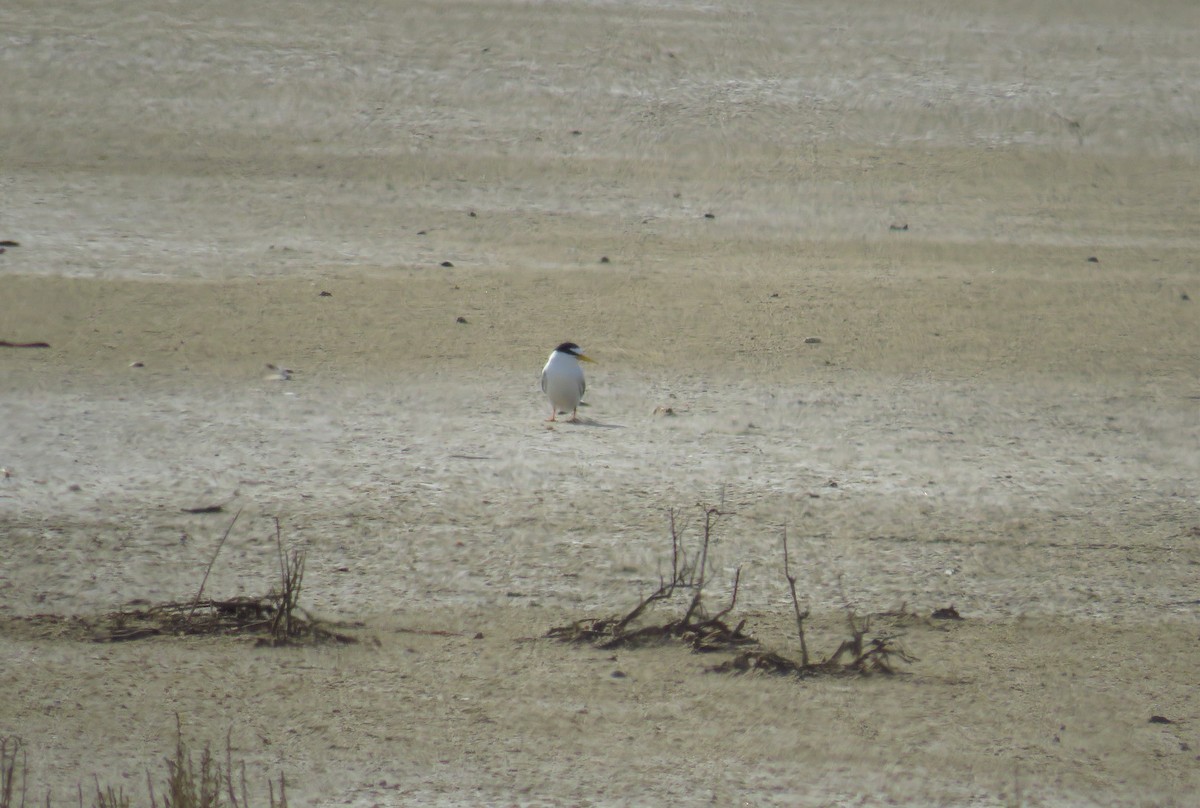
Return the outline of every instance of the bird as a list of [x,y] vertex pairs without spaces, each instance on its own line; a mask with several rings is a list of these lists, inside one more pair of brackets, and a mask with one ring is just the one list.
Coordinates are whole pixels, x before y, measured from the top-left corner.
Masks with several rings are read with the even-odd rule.
[[577,409],[586,390],[586,383],[580,362],[596,362],[584,354],[579,346],[572,342],[565,342],[555,347],[541,373],[541,390],[550,398],[551,414],[547,421],[554,422],[558,412],[571,411],[571,422],[577,421]]

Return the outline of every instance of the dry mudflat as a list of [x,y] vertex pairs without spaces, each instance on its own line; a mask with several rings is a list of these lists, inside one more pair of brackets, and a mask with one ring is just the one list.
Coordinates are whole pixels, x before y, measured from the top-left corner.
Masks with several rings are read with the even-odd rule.
[[[77,785],[114,784],[140,801],[174,744],[177,715],[192,746],[232,747],[258,803],[282,771],[293,805],[1191,805],[1200,791],[1200,371],[1199,11],[1191,2],[959,4],[904,2],[858,8],[799,2],[324,3],[17,2],[0,7],[0,238],[20,242],[0,255],[0,340],[49,348],[0,348],[0,735],[22,738],[30,801],[75,802]],[[723,607],[740,569],[735,616],[770,649],[798,653],[781,552],[785,530],[815,652],[828,654],[844,637],[847,604],[916,657],[899,676],[791,678],[706,672],[729,654],[695,655],[676,644],[608,652],[546,640],[550,627],[631,609],[670,565],[669,511],[694,547],[700,502],[722,509],[711,551],[710,606]],[[204,586],[212,596],[262,595],[276,579],[275,532],[308,555],[301,604],[359,638],[358,644],[266,649],[236,635],[97,642],[76,626],[131,603],[188,601],[239,508]],[[547,424],[536,376],[551,347],[570,338],[596,357],[580,424]],[[963,621],[927,619],[953,605]]]

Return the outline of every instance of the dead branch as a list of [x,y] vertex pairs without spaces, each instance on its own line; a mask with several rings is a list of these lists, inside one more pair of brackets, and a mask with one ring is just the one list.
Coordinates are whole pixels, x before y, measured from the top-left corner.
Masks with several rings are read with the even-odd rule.
[[916,659],[898,645],[894,636],[887,636],[867,638],[871,624],[870,617],[858,617],[845,592],[841,576],[838,577],[838,588],[843,604],[850,637],[842,642],[831,655],[816,663],[810,661],[805,634],[804,623],[810,613],[808,608],[801,610],[796,589],[797,578],[790,570],[790,557],[786,527],[783,532],[783,564],[796,618],[797,628],[801,649],[801,661],[792,660],[775,652],[755,649],[745,651],[721,664],[708,669],[713,672],[742,673],[760,671],[780,675],[803,677],[818,675],[867,675],[876,673],[891,674],[897,672],[893,659],[912,664]]
[[[689,555],[682,539],[675,510],[669,510],[669,524],[672,547],[670,579],[660,576],[660,586],[624,615],[579,620],[569,625],[552,628],[546,636],[570,642],[587,642],[603,649],[635,646],[672,639],[681,639],[697,651],[716,651],[755,642],[752,637],[744,633],[745,620],[732,629],[723,620],[735,608],[740,581],[740,567],[735,574],[732,597],[728,605],[714,616],[708,616],[703,605],[704,588],[707,580],[708,550],[714,539],[714,528],[721,510],[700,504],[705,516],[700,546],[695,555]],[[691,596],[682,617],[659,624],[630,628],[653,604],[670,601],[679,591],[691,591]]]
[[194,603],[198,603],[203,593],[205,585],[217,557],[233,527],[240,515],[243,509],[239,509],[235,514],[218,544],[215,549],[201,582],[200,586],[194,599]]
[[786,524],[783,529],[783,535],[782,539],[784,560],[783,558],[785,577],[788,583],[796,618],[799,642],[801,649],[801,664],[806,668],[809,664],[809,657],[804,626],[804,621],[811,615],[808,606],[801,613],[796,590],[796,577],[790,571],[787,532]]

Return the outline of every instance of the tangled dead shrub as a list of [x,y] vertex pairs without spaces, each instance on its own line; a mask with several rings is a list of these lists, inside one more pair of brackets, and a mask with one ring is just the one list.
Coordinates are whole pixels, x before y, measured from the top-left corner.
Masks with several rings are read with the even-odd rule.
[[[740,567],[736,571],[729,605],[710,616],[702,603],[707,579],[708,553],[716,522],[723,514],[719,509],[701,504],[704,519],[699,549],[690,556],[681,536],[674,510],[669,512],[672,565],[670,578],[660,578],[659,587],[626,614],[584,619],[550,629],[546,636],[567,642],[584,643],[603,649],[638,646],[674,639],[682,640],[695,651],[739,651],[730,659],[707,669],[712,672],[735,673],[761,672],[792,676],[896,674],[898,663],[909,664],[917,660],[900,646],[895,635],[870,636],[871,618],[859,618],[843,594],[849,635],[830,656],[814,661],[810,657],[804,623],[811,614],[806,606],[802,610],[791,565],[786,529],[783,534],[783,569],[794,608],[800,652],[799,660],[762,648],[756,638],[746,632],[744,618],[731,627],[725,620],[735,607],[740,579]],[[656,624],[643,622],[652,607],[672,600],[677,593],[691,593],[682,616]]]
[[127,608],[97,616],[42,614],[9,618],[0,622],[6,629],[34,636],[106,642],[132,641],[159,636],[239,636],[255,638],[258,645],[277,646],[330,642],[355,643],[357,638],[335,630],[331,625],[317,620],[299,605],[305,565],[305,553],[302,549],[284,550],[279,520],[275,518],[275,536],[279,565],[279,581],[263,596],[220,599],[203,596],[208,577],[224,543],[237,520],[240,510],[230,523],[215,550],[195,596],[187,601],[152,604],[147,601],[132,601]]
[[[675,639],[682,641],[694,650],[705,652],[724,650],[757,642],[744,632],[745,619],[731,627],[725,620],[736,604],[741,568],[736,571],[729,605],[714,614],[709,614],[703,601],[708,569],[708,555],[714,527],[722,513],[718,508],[700,505],[704,518],[700,548],[690,556],[681,535],[674,510],[669,512],[672,559],[670,578],[661,577],[659,587],[630,611],[622,615],[579,620],[569,625],[551,628],[547,636],[569,642],[590,644],[603,649],[640,646]],[[677,594],[689,595],[683,615],[659,624],[647,624],[642,621],[654,607],[672,601]]]
[[238,597],[221,600],[202,597],[208,576],[219,552],[240,514],[240,509],[226,530],[214,553],[195,597],[191,602],[173,602],[111,613],[96,628],[94,639],[101,641],[127,641],[158,635],[211,635],[216,634],[256,636],[259,644],[277,646],[299,643],[328,641],[351,643],[356,639],[325,627],[298,605],[303,583],[305,552],[299,548],[287,553],[283,546],[279,519],[275,518],[275,538],[280,568],[279,584],[260,597]]

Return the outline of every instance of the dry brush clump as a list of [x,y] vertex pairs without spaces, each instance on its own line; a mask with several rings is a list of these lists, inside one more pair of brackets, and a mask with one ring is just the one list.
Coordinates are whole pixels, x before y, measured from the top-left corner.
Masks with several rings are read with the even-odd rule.
[[[912,663],[916,659],[902,648],[894,634],[871,635],[871,618],[858,616],[843,594],[849,635],[831,655],[815,660],[810,656],[805,628],[810,611],[802,606],[792,571],[786,528],[783,535],[783,569],[794,609],[801,658],[794,659],[761,647],[758,640],[746,632],[744,618],[731,627],[725,620],[735,607],[740,579],[740,566],[735,574],[729,604],[710,616],[704,605],[704,589],[708,579],[708,554],[716,521],[724,514],[720,509],[700,504],[704,518],[698,549],[690,555],[678,527],[675,510],[669,511],[671,550],[671,577],[660,577],[659,587],[627,613],[598,618],[588,618],[550,629],[546,636],[573,643],[585,643],[604,649],[632,647],[678,638],[697,651],[739,651],[733,658],[707,669],[714,672],[743,673],[755,671],[795,676],[891,674],[897,672],[897,663]],[[645,619],[653,608],[671,602],[678,593],[687,596],[683,615],[662,623],[647,623]]]
[[356,639],[323,626],[299,605],[306,555],[302,549],[284,550],[279,519],[275,518],[275,540],[279,564],[279,584],[260,597],[204,598],[206,583],[220,550],[241,513],[240,509],[230,523],[215,550],[194,598],[186,602],[172,602],[110,613],[94,633],[94,640],[125,641],[160,635],[237,635],[257,637],[258,644],[277,646],[308,642],[331,641],[351,644]]
[[912,663],[916,659],[902,648],[894,635],[867,636],[871,628],[871,618],[858,616],[843,592],[842,597],[850,637],[842,642],[832,654],[818,661],[813,661],[809,654],[804,622],[811,616],[808,607],[802,609],[796,588],[797,580],[791,571],[787,532],[784,528],[782,543],[784,576],[787,582],[793,606],[801,655],[799,660],[791,659],[775,652],[755,649],[742,652],[733,658],[710,669],[715,672],[743,673],[752,671],[801,676],[840,674],[892,674],[896,672],[896,662]]
[[131,601],[126,608],[97,616],[41,614],[8,618],[3,621],[6,628],[34,636],[112,642],[129,641],[159,636],[226,636],[254,638],[258,645],[279,646],[330,642],[355,643],[357,639],[334,629],[334,625],[317,620],[300,605],[306,557],[302,549],[285,550],[279,520],[275,519],[275,543],[278,555],[279,578],[265,595],[253,597],[212,598],[205,595],[208,578],[224,544],[238,518],[240,510],[227,527],[211,558],[194,597],[188,600],[155,604],[142,600]]
[[[674,639],[681,640],[697,651],[717,651],[754,643],[754,638],[744,633],[745,619],[731,627],[725,620],[736,604],[740,575],[740,567],[735,573],[729,605],[711,615],[703,602],[705,585],[708,581],[709,553],[714,527],[722,513],[718,508],[700,505],[704,518],[699,547],[694,553],[689,553],[673,509],[669,513],[671,548],[671,572],[669,577],[660,576],[659,587],[626,614],[578,620],[569,625],[551,628],[547,636],[569,642],[588,643],[603,649],[637,646]],[[643,620],[654,608],[674,601],[678,593],[686,604],[682,615],[662,623],[647,623]]]
[[[82,784],[77,786],[77,803],[80,808],[131,808],[136,804],[146,805],[150,808],[250,808],[244,763],[234,764],[231,737],[227,733],[224,763],[215,757],[209,744],[201,751],[198,765],[183,740],[182,729],[177,716],[177,739],[172,755],[165,759],[166,774],[157,792],[152,774],[147,770],[147,801],[136,803],[123,787],[103,786],[96,777],[90,802],[86,801]],[[29,805],[27,757],[21,739],[13,736],[0,737],[0,808],[25,808]],[[277,783],[268,780],[268,808],[287,808],[286,780],[281,772]],[[51,794],[47,793],[42,804],[46,808],[52,808]]]
[[[303,587],[305,555],[303,550],[284,551],[279,520],[275,518],[275,538],[279,564],[279,584],[262,597],[206,598],[203,593],[211,570],[241,511],[231,521],[215,550],[194,597],[188,601],[123,610],[97,618],[38,615],[9,619],[8,626],[22,626],[40,633],[49,630],[53,636],[107,642],[134,640],[159,635],[233,635],[257,637],[257,644],[273,646],[329,641],[350,643],[358,641],[318,623],[298,604]],[[249,808],[244,765],[234,766],[231,741],[227,735],[224,764],[205,746],[196,762],[184,743],[177,716],[177,738],[173,756],[166,758],[167,775],[159,789],[147,771],[148,802],[149,808]],[[21,737],[0,735],[0,808],[25,808],[30,805],[27,790],[27,758]],[[90,803],[85,801],[83,786],[78,786],[78,808],[130,808],[135,804],[122,787],[103,786],[97,778]],[[269,808],[287,808],[286,783],[281,773],[278,783],[268,781]],[[47,793],[43,805],[50,808],[51,800]]]

